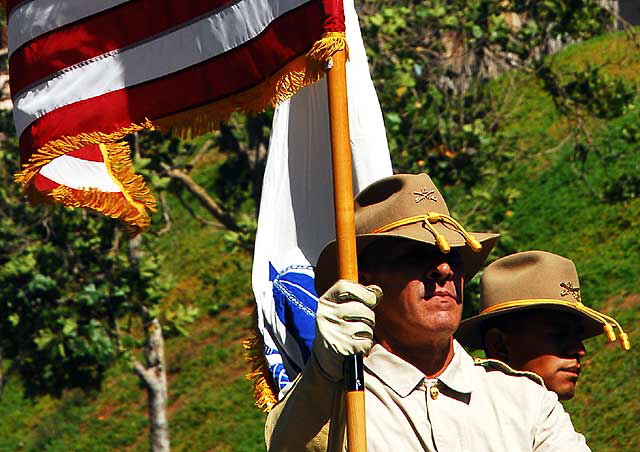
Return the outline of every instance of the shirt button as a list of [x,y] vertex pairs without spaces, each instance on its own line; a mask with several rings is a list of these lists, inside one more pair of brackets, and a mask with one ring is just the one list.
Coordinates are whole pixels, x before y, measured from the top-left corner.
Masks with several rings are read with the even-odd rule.
[[438,398],[439,392],[439,391],[436,385],[432,386],[429,389],[430,396],[432,400],[436,400]]

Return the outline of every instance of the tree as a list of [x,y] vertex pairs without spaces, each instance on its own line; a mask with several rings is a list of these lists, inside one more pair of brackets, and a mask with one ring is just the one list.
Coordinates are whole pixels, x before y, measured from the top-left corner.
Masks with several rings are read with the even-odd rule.
[[[131,144],[135,152],[136,168],[159,194],[161,207],[166,227],[162,230],[167,232],[171,222],[171,215],[164,197],[165,193],[170,193],[178,198],[189,212],[200,221],[211,224],[211,220],[219,227],[226,230],[229,244],[251,251],[253,247],[264,169],[266,161],[272,111],[253,115],[236,115],[227,123],[221,125],[220,131],[195,138],[181,139],[166,132],[143,132],[131,137]],[[197,201],[212,219],[201,219],[189,206],[184,197],[185,193]],[[192,173],[207,164],[211,176],[201,184],[195,180]],[[207,160],[213,150],[218,156],[215,161]]]
[[[20,375],[29,396],[48,394],[59,396],[68,388],[99,389],[105,370],[119,361],[128,363],[148,390],[151,451],[169,451],[169,439],[166,413],[167,395],[166,366],[164,356],[163,323],[166,330],[192,320],[195,310],[176,305],[173,312],[161,309],[160,301],[172,282],[163,279],[153,254],[143,252],[148,245],[147,237],[128,238],[122,231],[122,225],[115,221],[91,212],[53,207],[30,207],[11,178],[16,169],[16,139],[7,132],[12,126],[6,112],[0,118],[0,129],[6,132],[0,151],[0,228],[3,246],[0,252],[0,350],[10,365],[7,373]],[[136,353],[140,348],[144,352],[141,360]]]
[[440,184],[463,183],[469,188],[474,185],[490,157],[509,148],[510,143],[498,139],[501,122],[517,100],[513,86],[498,94],[491,90],[487,79],[513,68],[531,68],[564,42],[587,38],[604,31],[612,20],[610,14],[595,0],[566,1],[496,0],[407,2],[388,0],[381,2],[364,2],[361,17],[375,81],[383,108],[394,164],[399,171],[415,172],[426,168]]

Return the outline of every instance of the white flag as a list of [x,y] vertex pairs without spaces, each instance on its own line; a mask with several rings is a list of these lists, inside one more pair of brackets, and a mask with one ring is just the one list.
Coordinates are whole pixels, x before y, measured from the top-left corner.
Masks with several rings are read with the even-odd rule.
[[[302,90],[290,100],[278,106],[275,112],[264,179],[253,266],[252,281],[258,312],[258,327],[264,341],[266,361],[281,398],[287,390],[288,385],[302,369],[309,355],[315,331],[315,315],[317,299],[313,283],[313,267],[324,245],[335,238],[327,84],[325,79]],[[344,6],[349,58],[347,65],[347,87],[353,170],[354,194],[376,180],[393,174],[381,111],[371,78],[357,17],[352,0],[346,0]]]

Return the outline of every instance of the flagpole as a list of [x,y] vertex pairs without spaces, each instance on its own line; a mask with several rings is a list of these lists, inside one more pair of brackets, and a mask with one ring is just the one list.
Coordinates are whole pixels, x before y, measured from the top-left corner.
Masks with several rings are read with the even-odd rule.
[[[346,81],[346,49],[335,53],[332,58],[333,65],[328,72],[328,88],[332,158],[334,201],[338,258],[338,273],[340,278],[357,282],[358,274],[353,201],[352,166],[349,126]],[[345,378],[347,423],[347,443],[349,452],[366,452],[366,425],[364,399],[364,385],[361,355],[352,355],[345,359]]]

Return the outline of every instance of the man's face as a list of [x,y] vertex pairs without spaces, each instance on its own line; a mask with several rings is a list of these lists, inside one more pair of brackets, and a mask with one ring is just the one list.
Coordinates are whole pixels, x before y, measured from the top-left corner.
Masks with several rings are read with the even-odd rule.
[[535,373],[542,377],[547,388],[557,394],[560,400],[568,400],[574,396],[576,384],[581,370],[580,359],[585,356],[586,351],[581,339],[582,329],[576,317],[567,313],[549,310],[536,310],[521,318],[516,328],[511,328],[510,332],[506,334],[507,364],[516,369],[530,371]]
[[407,347],[413,347],[450,339],[460,322],[462,310],[463,282],[463,267],[459,254],[453,250],[447,254],[441,253],[436,247],[412,243],[396,243],[392,248],[376,253],[378,259],[372,269],[363,273],[367,283],[379,285],[383,291],[383,297],[376,309],[376,324],[374,332],[376,339],[384,345]]

